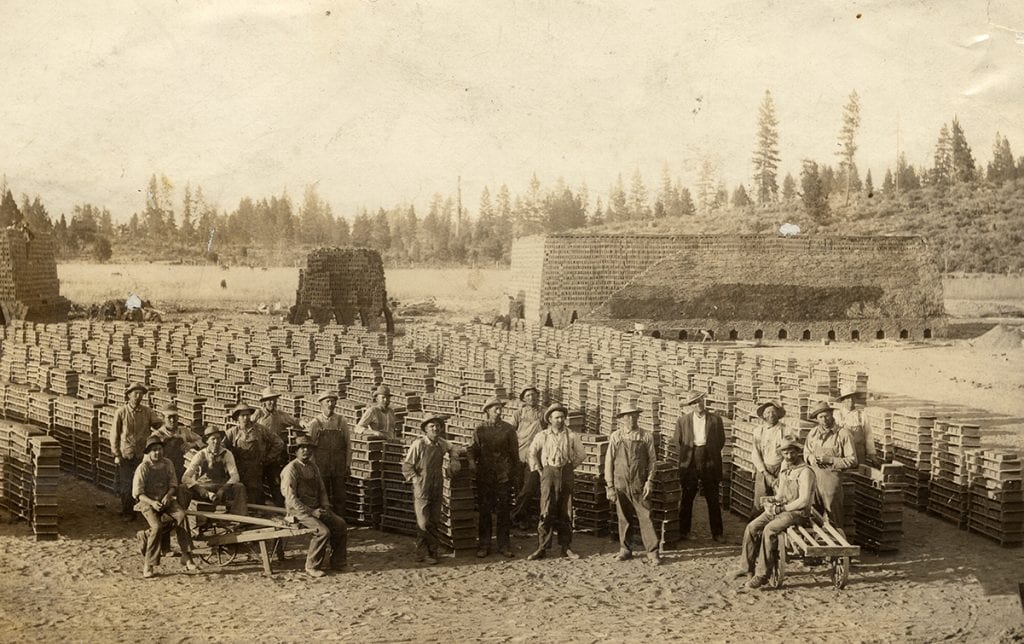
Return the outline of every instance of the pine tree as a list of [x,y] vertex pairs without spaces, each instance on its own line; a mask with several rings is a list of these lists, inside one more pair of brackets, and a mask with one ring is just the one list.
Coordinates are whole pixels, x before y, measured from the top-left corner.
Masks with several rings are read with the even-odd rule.
[[782,192],[782,197],[784,201],[789,202],[796,198],[796,183],[792,174],[787,172],[787,173],[783,181]]
[[951,170],[950,176],[952,183],[966,183],[974,181],[976,174],[976,166],[971,149],[966,140],[965,135],[956,116],[952,121],[950,148]]
[[679,193],[673,184],[668,164],[664,163],[662,171],[661,186],[657,201],[662,204],[663,216],[674,217],[678,217],[682,214],[680,211],[681,205]]
[[370,248],[372,243],[372,231],[373,225],[370,217],[368,211],[364,208],[356,217],[351,227],[350,237],[352,246],[359,248]]
[[943,124],[936,144],[934,156],[933,167],[930,174],[930,183],[935,186],[942,187],[948,186],[952,181],[952,143],[948,126]]
[[869,197],[874,197],[874,189],[872,175],[870,168],[866,175],[863,188],[865,193]]
[[384,254],[391,248],[391,232],[387,217],[387,213],[383,208],[379,208],[377,214],[373,217],[370,233],[370,247]]
[[856,135],[861,122],[859,98],[857,92],[853,91],[849,96],[848,101],[844,109],[838,143],[837,155],[840,159],[839,172],[845,181],[845,201],[848,205],[851,189],[856,189],[852,181],[852,177],[855,171],[854,158],[857,148]]
[[691,193],[689,189],[681,186],[681,183],[677,182],[676,191],[679,196],[679,209],[678,207],[679,216],[693,216],[696,212],[696,208]]
[[997,132],[995,142],[993,146],[993,160],[988,164],[987,171],[987,179],[992,182],[998,184],[1014,179],[1016,175],[1016,169],[1013,156],[1008,139]]
[[806,213],[817,223],[821,224],[827,221],[829,213],[829,204],[828,199],[829,193],[825,184],[822,180],[820,169],[816,162],[809,160],[804,160],[801,175],[802,199]]
[[732,205],[738,208],[742,208],[752,204],[743,184],[742,183],[737,185],[732,195]]
[[186,247],[190,247],[194,240],[195,234],[193,219],[193,204],[192,193],[190,183],[187,182],[184,191],[182,209],[182,215],[180,229],[180,240]]
[[648,196],[646,187],[638,167],[636,168],[632,177],[629,199],[629,218],[636,220],[642,220],[650,217],[650,209],[648,203]]
[[891,170],[887,168],[883,181],[882,188],[882,193],[886,195],[890,195],[894,190],[893,174]]
[[729,200],[729,195],[727,187],[724,181],[719,181],[712,204],[712,209],[718,209],[727,205]]
[[778,124],[773,100],[770,91],[766,90],[759,110],[757,139],[753,155],[754,177],[754,186],[759,204],[767,204],[776,198],[778,190],[777,179],[777,167],[780,159],[778,149]]
[[709,157],[705,156],[702,161],[696,186],[697,205],[702,213],[707,213],[713,207],[715,198],[716,177],[717,171]]
[[608,207],[610,212],[608,220],[614,222],[626,221],[629,217],[629,207],[628,209],[626,194],[624,189],[622,175],[619,173],[616,183],[610,190]]

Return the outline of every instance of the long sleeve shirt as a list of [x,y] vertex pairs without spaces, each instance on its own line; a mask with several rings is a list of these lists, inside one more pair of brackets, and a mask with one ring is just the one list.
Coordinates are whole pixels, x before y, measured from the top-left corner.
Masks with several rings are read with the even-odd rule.
[[141,405],[134,409],[126,403],[115,412],[112,430],[110,434],[110,446],[112,454],[116,457],[128,459],[142,456],[146,441],[152,430],[160,426],[163,421],[159,414],[148,407]]
[[223,449],[218,454],[213,454],[208,446],[195,454],[184,473],[183,480],[186,486],[191,487],[198,484],[210,483],[217,484],[236,484],[241,481],[234,457],[230,451]]
[[402,463],[402,471],[406,481],[413,482],[414,497],[424,500],[435,500],[440,499],[443,491],[444,471],[443,463],[445,455],[451,452],[453,448],[451,443],[439,436],[432,442],[425,437],[420,437],[412,443]]
[[358,433],[369,429],[380,434],[387,440],[392,440],[399,438],[397,420],[395,413],[390,407],[385,409],[377,405],[371,405],[364,412],[355,429]]
[[273,462],[285,449],[284,443],[278,435],[262,425],[255,423],[250,423],[244,430],[237,426],[230,427],[226,432],[225,439],[226,446],[230,448],[236,459],[244,459],[256,463],[264,463]]
[[311,440],[317,444],[317,448],[314,452],[314,458],[320,470],[321,476],[345,476],[349,473],[351,458],[351,451],[349,447],[349,428],[344,419],[338,414],[334,414],[328,417],[321,413],[314,417],[306,426],[306,430]]
[[263,408],[259,408],[252,418],[253,422],[262,425],[276,435],[282,438],[286,435],[288,427],[300,427],[299,422],[292,416],[276,408],[273,412],[268,412]]
[[789,434],[788,430],[783,423],[779,422],[771,426],[762,425],[760,431],[754,436],[754,448],[751,455],[755,471],[760,472],[772,471],[777,472],[781,468],[782,457],[778,450],[782,442]]
[[513,412],[511,423],[516,429],[518,441],[520,462],[529,462],[529,451],[535,437],[542,429],[542,418],[543,410],[539,407],[524,404]]
[[472,441],[468,451],[471,467],[475,467],[477,484],[504,483],[510,481],[518,468],[519,462],[517,436],[513,426],[499,419],[495,424],[485,423],[474,429]]
[[169,459],[163,458],[155,462],[144,458],[135,471],[133,478],[132,494],[138,501],[144,495],[152,500],[161,501],[171,491],[177,488],[178,484],[177,476],[173,465]]
[[294,458],[281,472],[281,478],[280,489],[285,501],[286,512],[294,517],[311,516],[316,509],[330,508],[327,491],[318,467],[315,462],[304,463]]
[[840,409],[835,412],[836,425],[850,433],[859,463],[866,462],[868,457],[874,457],[876,452],[870,426],[862,410],[856,408],[851,410]]
[[[806,462],[813,467],[826,470],[842,471],[855,467],[858,462],[853,442],[848,432],[835,426],[830,430],[824,430],[820,426],[812,429],[807,438],[804,450],[804,457]],[[823,457],[826,462],[822,461]]]
[[529,449],[528,460],[532,471],[541,471],[545,466],[560,467],[570,464],[575,468],[585,462],[586,456],[582,442],[578,434],[566,428],[557,431],[549,427],[536,435]]
[[618,429],[611,434],[605,460],[605,479],[607,487],[622,490],[630,490],[637,494],[647,482],[653,483],[656,470],[657,459],[653,438],[650,434],[641,430],[626,430]]

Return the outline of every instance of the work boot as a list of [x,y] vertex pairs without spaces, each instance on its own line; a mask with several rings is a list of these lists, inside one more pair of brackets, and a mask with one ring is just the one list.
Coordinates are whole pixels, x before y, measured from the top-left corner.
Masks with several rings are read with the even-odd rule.
[[538,549],[527,556],[527,560],[532,561],[543,559],[545,557],[546,553],[544,549]]
[[763,586],[767,583],[767,577],[763,576],[754,576],[748,581],[747,586],[748,588],[755,589],[759,588]]
[[149,565],[144,565],[143,570],[142,577],[146,579],[152,578],[156,576],[155,572]]
[[423,561],[429,565],[434,565],[438,564],[438,560],[435,556],[431,555],[428,555],[421,560]]
[[647,559],[647,563],[652,566],[659,566],[661,563],[660,554],[656,551],[655,551],[648,554]]
[[319,569],[313,568],[308,568],[304,570],[308,576],[315,578],[320,578],[325,576],[326,574],[325,572]]
[[720,534],[716,535],[712,535],[712,540],[717,543],[725,543],[725,539],[724,535]]
[[615,559],[618,561],[626,561],[632,558],[632,551],[625,549],[620,549],[619,553],[616,555]]
[[476,553],[477,558],[483,558],[487,557],[490,553],[490,547],[479,547]]
[[514,558],[515,556],[514,552],[510,546],[506,546],[500,549],[500,553],[504,556],[508,558]]
[[200,569],[192,558],[190,554],[186,553],[182,553],[182,565],[190,572],[196,572]]
[[570,559],[577,560],[581,556],[571,549],[567,547],[562,549],[562,555]]
[[331,561],[330,568],[335,571],[344,571],[348,566],[347,560],[340,560],[338,561]]

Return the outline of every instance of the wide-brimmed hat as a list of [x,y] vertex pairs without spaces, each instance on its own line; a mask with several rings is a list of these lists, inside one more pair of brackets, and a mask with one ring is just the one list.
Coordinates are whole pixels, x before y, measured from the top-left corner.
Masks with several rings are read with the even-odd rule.
[[797,449],[801,451],[803,450],[803,446],[796,438],[792,437],[785,437],[778,446],[778,450],[780,453],[788,449]]
[[171,403],[165,408],[161,412],[164,417],[171,416],[180,416],[179,411],[175,403]]
[[204,429],[203,434],[204,439],[208,439],[214,435],[219,434],[223,437],[225,435],[225,431],[213,425],[209,425]]
[[787,414],[785,409],[778,401],[770,400],[759,404],[756,409],[756,413],[759,418],[763,418],[765,409],[770,406],[776,408],[778,415],[778,419],[782,418]]
[[531,385],[523,389],[522,390],[519,395],[519,400],[524,401],[526,393],[530,391],[533,391],[540,395],[540,390],[536,387]]
[[373,395],[374,398],[379,395],[384,395],[391,396],[391,391],[389,387],[385,385],[380,385],[374,390]]
[[148,388],[140,382],[133,382],[126,388],[124,392],[125,396],[126,396],[133,391],[139,390],[144,394],[148,392]]
[[697,401],[707,396],[707,392],[693,391],[689,391],[683,398],[683,405],[691,405]]
[[819,402],[817,405],[808,412],[808,418],[812,420],[816,420],[818,415],[830,411],[834,411],[834,408],[827,403],[823,402]]
[[317,396],[317,402],[322,402],[329,399],[333,398],[335,400],[339,398],[338,393],[330,391],[326,391],[321,393]]
[[547,407],[544,413],[544,418],[545,422],[549,422],[550,415],[556,411],[560,411],[567,416],[568,410],[560,403],[553,403]]
[[257,410],[251,406],[247,404],[243,403],[239,403],[232,408],[230,412],[230,416],[232,420],[237,420],[238,416],[243,413],[254,414]]
[[295,448],[302,447],[316,448],[318,444],[306,435],[300,435],[295,438],[294,445]]
[[850,388],[845,388],[841,390],[840,395],[835,398],[835,402],[839,402],[852,397],[859,393],[856,389]]
[[275,399],[281,397],[282,394],[270,387],[266,387],[260,392],[259,402],[263,402],[269,400]]
[[434,415],[423,420],[420,424],[421,431],[425,431],[426,425],[432,422],[439,425],[439,429],[444,426],[447,420],[447,416],[439,415]]
[[484,403],[482,407],[482,411],[485,412],[490,408],[496,406],[500,406],[502,407],[506,405],[506,402],[497,396],[493,396]]
[[617,418],[628,415],[640,415],[641,411],[634,403],[628,403],[619,409],[618,413],[616,413],[615,418]]
[[162,447],[164,446],[164,441],[160,436],[152,435],[148,437],[144,448],[142,453],[148,453],[152,447],[158,445]]

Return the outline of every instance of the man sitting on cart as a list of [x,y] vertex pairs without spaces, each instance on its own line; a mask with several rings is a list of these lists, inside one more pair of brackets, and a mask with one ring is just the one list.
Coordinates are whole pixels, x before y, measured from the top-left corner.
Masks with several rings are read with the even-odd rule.
[[204,433],[207,446],[194,455],[183,476],[184,498],[186,508],[192,499],[199,499],[217,504],[226,501],[231,501],[231,513],[242,515],[247,514],[247,499],[245,487],[240,483],[240,478],[234,457],[224,446],[225,432],[215,427],[208,427]]
[[778,559],[778,535],[783,533],[791,526],[805,523],[809,520],[815,488],[814,472],[802,459],[803,446],[795,439],[787,438],[778,446],[783,460],[775,496],[762,498],[763,512],[747,524],[742,543],[742,568],[736,572],[737,576],[749,575],[748,588],[758,588],[764,586]]

